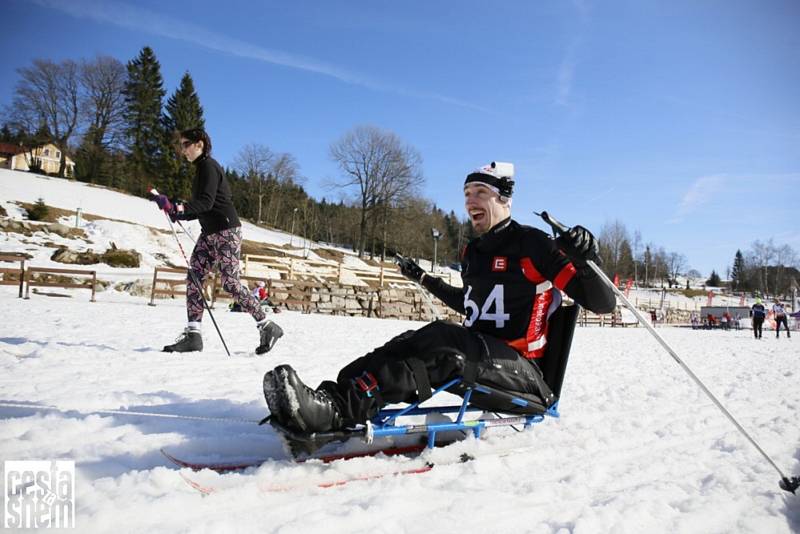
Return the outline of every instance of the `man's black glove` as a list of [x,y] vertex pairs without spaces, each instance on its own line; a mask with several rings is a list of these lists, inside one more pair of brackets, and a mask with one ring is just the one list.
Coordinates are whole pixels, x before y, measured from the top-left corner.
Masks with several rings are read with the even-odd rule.
[[396,260],[403,275],[413,281],[420,283],[425,275],[425,271],[416,263],[412,259],[404,257],[396,253]]
[[574,226],[565,234],[563,234],[557,238],[556,242],[559,248],[564,251],[573,263],[578,267],[584,267],[587,261],[591,260],[600,266],[601,262],[597,241],[590,231],[581,226]]

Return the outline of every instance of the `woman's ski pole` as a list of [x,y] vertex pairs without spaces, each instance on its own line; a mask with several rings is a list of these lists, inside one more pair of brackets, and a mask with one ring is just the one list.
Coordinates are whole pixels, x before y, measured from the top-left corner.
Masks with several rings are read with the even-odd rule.
[[[626,307],[632,312],[639,322],[643,326],[652,334],[661,345],[723,413],[773,467],[781,477],[779,484],[780,488],[794,494],[800,486],[800,477],[787,477],[776,464],[733,416],[711,392],[652,326],[645,319],[639,311],[613,283],[594,261],[587,260],[587,264],[605,284],[609,286]],[[541,217],[547,224],[551,226],[554,232],[560,235],[566,235],[570,229],[545,212],[535,213]]]
[[[195,285],[199,292],[205,308],[209,315],[227,354],[230,358],[231,355],[223,336],[203,292],[203,287],[201,282],[197,279],[196,275],[192,269],[188,258],[179,239],[171,218],[166,211],[164,213],[166,217],[173,235],[175,238],[181,253],[187,265],[188,275],[190,279]],[[155,196],[159,194],[156,189],[152,188],[150,193]]]

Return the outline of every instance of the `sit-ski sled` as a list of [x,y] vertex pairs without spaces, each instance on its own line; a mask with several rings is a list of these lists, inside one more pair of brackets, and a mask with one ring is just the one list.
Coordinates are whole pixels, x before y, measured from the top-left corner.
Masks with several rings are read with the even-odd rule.
[[[543,421],[547,417],[559,417],[558,404],[579,309],[577,304],[557,307],[548,321],[548,343],[543,357],[536,360],[546,382],[554,394],[555,401],[546,406],[539,397],[513,394],[461,377],[456,377],[433,391],[430,397],[435,397],[445,391],[459,395],[464,399],[460,405],[422,407],[428,398],[401,408],[382,409],[371,421],[352,429],[308,434],[296,433],[268,417],[261,424],[269,422],[285,440],[295,458],[312,457],[319,448],[331,443],[358,440],[370,444],[378,438],[393,438],[418,435],[427,448],[453,443],[453,432],[466,436],[471,433],[478,439],[488,427],[520,425],[526,428]],[[468,412],[488,412],[496,414],[495,418],[469,419],[465,417]],[[432,415],[449,415],[456,414],[454,420],[434,421],[428,422]],[[400,423],[414,416],[425,416],[425,423]]]

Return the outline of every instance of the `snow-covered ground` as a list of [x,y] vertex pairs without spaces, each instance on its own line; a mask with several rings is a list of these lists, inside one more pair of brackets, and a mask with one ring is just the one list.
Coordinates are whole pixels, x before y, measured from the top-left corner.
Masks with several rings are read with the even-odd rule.
[[[291,363],[310,385],[334,376],[341,366],[402,331],[422,323],[286,313],[274,317],[287,333],[268,356],[253,356],[257,332],[249,316],[217,310],[216,316],[234,356],[227,359],[210,323],[204,327],[205,352],[192,355],[170,355],[158,351],[184,327],[184,309],[181,301],[162,301],[152,308],[142,299],[111,291],[100,293],[95,304],[79,291],[70,298],[34,296],[29,300],[17,299],[14,287],[1,287],[0,296],[0,460],[66,459],[76,461],[77,530],[81,532],[513,532],[566,533],[717,532],[786,533],[800,530],[800,499],[778,489],[778,475],[643,329],[581,328],[577,331],[561,402],[561,420],[550,419],[523,434],[496,428],[483,440],[434,451],[434,461],[468,450],[477,458],[465,464],[443,465],[423,474],[355,481],[336,488],[320,489],[314,483],[403,468],[407,459],[358,459],[325,467],[289,464],[273,431],[253,424],[267,413],[260,386],[264,372],[280,363]],[[787,474],[800,474],[800,428],[798,424],[800,356],[795,339],[775,339],[771,332],[758,342],[746,331],[701,331],[665,327],[659,331]],[[279,460],[240,474],[182,473],[219,490],[203,498],[158,451],[162,447],[185,456],[208,459],[220,454],[233,458],[274,457]],[[90,413],[103,409],[230,419],[225,421],[196,420]],[[54,406],[63,411],[9,408],[9,403]],[[525,448],[513,455],[491,455],[494,449]]]
[[[359,459],[330,466],[290,464],[274,432],[254,424],[267,413],[261,390],[263,373],[280,363],[291,363],[311,386],[335,375],[340,367],[402,331],[422,323],[284,313],[273,317],[287,333],[269,355],[255,357],[257,335],[251,317],[218,309],[215,314],[234,356],[227,358],[210,322],[206,319],[203,354],[171,355],[160,352],[184,327],[185,313],[181,300],[162,300],[153,308],[143,299],[112,290],[100,292],[91,304],[87,290],[55,290],[68,298],[33,295],[30,300],[17,299],[15,287],[0,287],[0,460],[75,460],[77,528],[80,532],[539,532],[543,533],[648,532],[788,532],[800,530],[800,499],[777,489],[777,474],[643,329],[578,328],[560,407],[563,416],[523,433],[496,429],[478,443],[472,440],[429,453],[441,465],[429,473],[358,481],[326,490],[315,484],[407,468],[405,459]],[[798,424],[800,356],[795,338],[753,340],[748,331],[701,331],[667,328],[659,330],[788,475],[800,473],[800,428]],[[48,205],[114,219],[81,222],[90,242],[47,234],[0,233],[0,251],[32,253],[31,266],[62,266],[49,260],[55,244],[101,252],[112,243],[143,253],[140,269],[96,268],[105,280],[151,279],[153,266],[183,261],[168,230],[164,217],[147,201],[85,184],[0,169],[0,203],[12,218],[24,218],[15,201],[34,202],[41,196]],[[161,447],[182,456],[206,460],[276,458],[260,468],[237,474],[182,473],[219,490],[205,499],[182,479],[181,473],[160,454]],[[244,238],[281,246],[299,238],[244,223]],[[465,464],[442,464],[465,450],[477,458]],[[633,292],[630,300],[660,299],[660,293]],[[351,255],[345,264],[359,270],[367,265]],[[321,245],[310,243],[310,258]],[[519,449],[515,454],[497,455],[508,449]],[[673,306],[683,297],[668,296]]]

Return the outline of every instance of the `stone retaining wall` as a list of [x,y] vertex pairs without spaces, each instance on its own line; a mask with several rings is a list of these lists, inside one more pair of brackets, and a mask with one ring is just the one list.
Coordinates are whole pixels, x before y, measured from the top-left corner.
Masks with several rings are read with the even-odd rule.
[[[460,317],[432,295],[428,298],[422,294],[422,290],[385,288],[381,290],[332,284],[326,284],[319,287],[307,289],[305,304],[286,304],[287,309],[323,314],[374,317],[429,321],[446,316],[454,320],[461,321]],[[273,302],[280,306],[282,301],[297,299],[300,295],[294,291],[275,288],[271,297]]]

